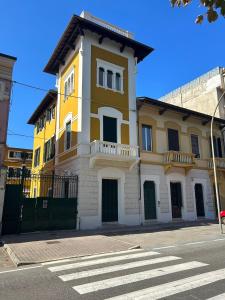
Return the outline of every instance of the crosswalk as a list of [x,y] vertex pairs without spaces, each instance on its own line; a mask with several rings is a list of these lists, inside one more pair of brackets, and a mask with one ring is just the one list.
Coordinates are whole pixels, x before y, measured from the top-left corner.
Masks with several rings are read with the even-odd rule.
[[207,300],[225,300],[225,268],[209,271],[209,264],[197,261],[186,261],[179,256],[165,255],[155,251],[147,251],[140,249],[131,250],[90,256],[77,259],[68,259],[42,264],[51,272],[55,274],[61,281],[66,283],[73,289],[76,294],[74,299],[91,299],[94,295],[94,299],[117,300],[145,300],[167,299],[167,297],[178,296],[176,299],[185,299],[184,295],[179,298],[180,294],[194,290],[223,281],[224,281],[224,293],[207,298],[197,298]]

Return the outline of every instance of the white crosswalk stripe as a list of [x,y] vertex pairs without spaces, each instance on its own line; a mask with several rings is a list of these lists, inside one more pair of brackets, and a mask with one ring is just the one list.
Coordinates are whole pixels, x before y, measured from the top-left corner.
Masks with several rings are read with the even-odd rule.
[[148,252],[144,252],[126,255],[122,255],[117,257],[104,258],[88,261],[77,262],[60,266],[56,266],[48,268],[51,272],[55,272],[73,269],[87,266],[91,266],[105,263],[109,263],[119,261],[133,259],[140,258],[157,255],[160,254],[157,252],[150,251]]
[[214,297],[206,299],[207,300],[224,300],[225,298],[225,293],[218,295]]
[[104,280],[76,286],[72,287],[80,294],[84,294],[96,291],[114,287],[127,284],[133,283],[135,282],[153,278],[170,274],[177,272],[182,271],[188,270],[200,267],[206,266],[206,264],[194,261],[194,262],[180,264],[171,266],[163,267],[146,271],[117,277]]
[[[190,290],[213,283],[217,281],[225,279],[225,269],[220,269],[220,270],[209,272],[179,280],[164,284],[145,289],[137,291],[132,293],[124,294],[121,296],[109,298],[107,300],[144,300],[150,300],[148,299],[155,300],[160,299],[164,297],[168,297],[182,292]],[[151,299],[150,296],[148,296],[151,295]]]
[[116,265],[112,266],[89,270],[87,271],[83,271],[65,275],[59,276],[60,279],[64,281],[68,281],[78,279],[104,274],[113,272],[125,270],[138,267],[151,265],[166,262],[173,261],[181,259],[180,257],[172,256],[167,256],[163,257],[146,260],[128,263]]
[[[105,293],[107,300],[147,300],[166,299],[171,296],[190,291],[192,293],[196,288],[198,293],[200,288],[212,284],[218,281],[225,281],[225,269],[214,270],[209,272],[209,267],[205,271],[205,267],[210,266],[206,263],[195,261],[182,262],[182,257],[163,255],[158,252],[152,251],[145,251],[142,249],[131,250],[90,256],[77,259],[67,259],[60,261],[50,262],[42,265],[47,267],[49,271],[54,272],[61,281],[68,282],[77,294],[81,296],[87,295],[91,297],[94,293],[94,298],[98,299],[98,293],[100,293],[100,299],[102,299],[101,291]],[[208,300],[225,300],[225,293],[219,295],[206,299]],[[159,284],[153,285],[153,278],[160,278]],[[171,282],[169,275],[174,274]],[[183,279],[178,279],[181,272]],[[189,271],[188,277],[184,275]],[[146,285],[149,280],[150,286]],[[118,295],[118,290],[122,293]],[[162,281],[167,283],[161,283],[161,277]],[[114,288],[121,286],[119,289]],[[133,287],[131,292],[130,287]]]

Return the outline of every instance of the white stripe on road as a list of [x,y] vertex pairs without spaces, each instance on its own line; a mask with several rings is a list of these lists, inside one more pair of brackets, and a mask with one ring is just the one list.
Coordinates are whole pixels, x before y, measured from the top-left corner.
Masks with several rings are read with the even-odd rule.
[[205,273],[186,278],[171,282],[159,285],[141,290],[134,292],[129,293],[106,299],[109,300],[125,300],[123,299],[130,300],[155,300],[170,296],[187,291],[200,287],[225,279],[225,269],[221,269],[214,271]]
[[65,263],[77,260],[86,260],[101,257],[105,256],[103,257],[125,254],[134,253],[139,252],[144,250],[142,249],[132,249],[134,250],[129,250],[116,252],[102,253],[97,254],[93,255],[88,255],[81,257],[70,257],[72,258],[58,260],[47,262],[42,263],[42,265],[50,265],[62,263]]
[[211,298],[206,299],[208,300],[224,300],[225,298],[225,293],[221,294]]
[[3,271],[0,272],[0,274],[8,273],[22,271],[27,270],[34,269],[42,267],[43,266],[37,265],[39,266],[35,266],[23,268],[14,269]]
[[51,272],[54,272],[68,270],[75,268],[78,268],[88,266],[96,265],[105,263],[109,263],[119,261],[133,259],[157,255],[161,253],[155,252],[150,251],[148,252],[136,253],[134,254],[124,255],[113,257],[98,259],[94,260],[77,262],[75,263],[58,266],[56,266],[48,268]]
[[73,287],[73,289],[77,291],[80,294],[85,294],[114,287],[132,283],[157,277],[166,275],[171,274],[177,272],[184,271],[196,268],[202,267],[207,265],[207,264],[195,261],[191,262],[169,266],[159,268],[131,274],[103,280],[85,284],[78,285]]
[[59,276],[59,278],[63,281],[67,281],[79,279],[97,275],[109,273],[117,271],[125,270],[138,267],[151,265],[161,263],[178,260],[182,258],[174,256],[173,256],[167,256],[163,257],[151,259],[141,261],[137,261],[124,264],[114,265],[112,266],[95,269],[68,274]]

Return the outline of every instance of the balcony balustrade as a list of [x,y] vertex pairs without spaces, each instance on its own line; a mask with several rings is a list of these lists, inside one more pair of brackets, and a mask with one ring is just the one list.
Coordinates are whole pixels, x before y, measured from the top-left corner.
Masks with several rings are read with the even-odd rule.
[[90,144],[91,160],[91,166],[93,167],[96,162],[97,161],[112,160],[115,162],[128,162],[130,166],[131,165],[139,160],[138,146],[132,146],[124,144],[108,142],[104,141],[95,140]]
[[186,171],[187,171],[192,168],[195,164],[194,158],[195,160],[195,155],[191,153],[187,153],[176,151],[169,151],[165,153],[164,154],[164,158],[165,170],[167,171],[172,167],[182,167],[186,169]]
[[[221,170],[225,170],[225,158],[215,158],[216,166],[216,168]],[[208,162],[208,165],[209,169],[213,169],[213,161],[211,158]]]

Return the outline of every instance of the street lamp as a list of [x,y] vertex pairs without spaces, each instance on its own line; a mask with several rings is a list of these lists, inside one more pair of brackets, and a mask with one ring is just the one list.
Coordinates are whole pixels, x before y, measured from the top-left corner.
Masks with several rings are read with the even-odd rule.
[[211,144],[212,150],[213,168],[215,184],[216,197],[216,201],[218,216],[220,231],[223,235],[223,228],[221,220],[220,211],[220,202],[219,197],[218,184],[216,168],[216,164],[214,148],[213,133],[213,125],[216,112],[219,105],[222,99],[225,94],[225,90],[220,97],[217,104],[211,120]]

